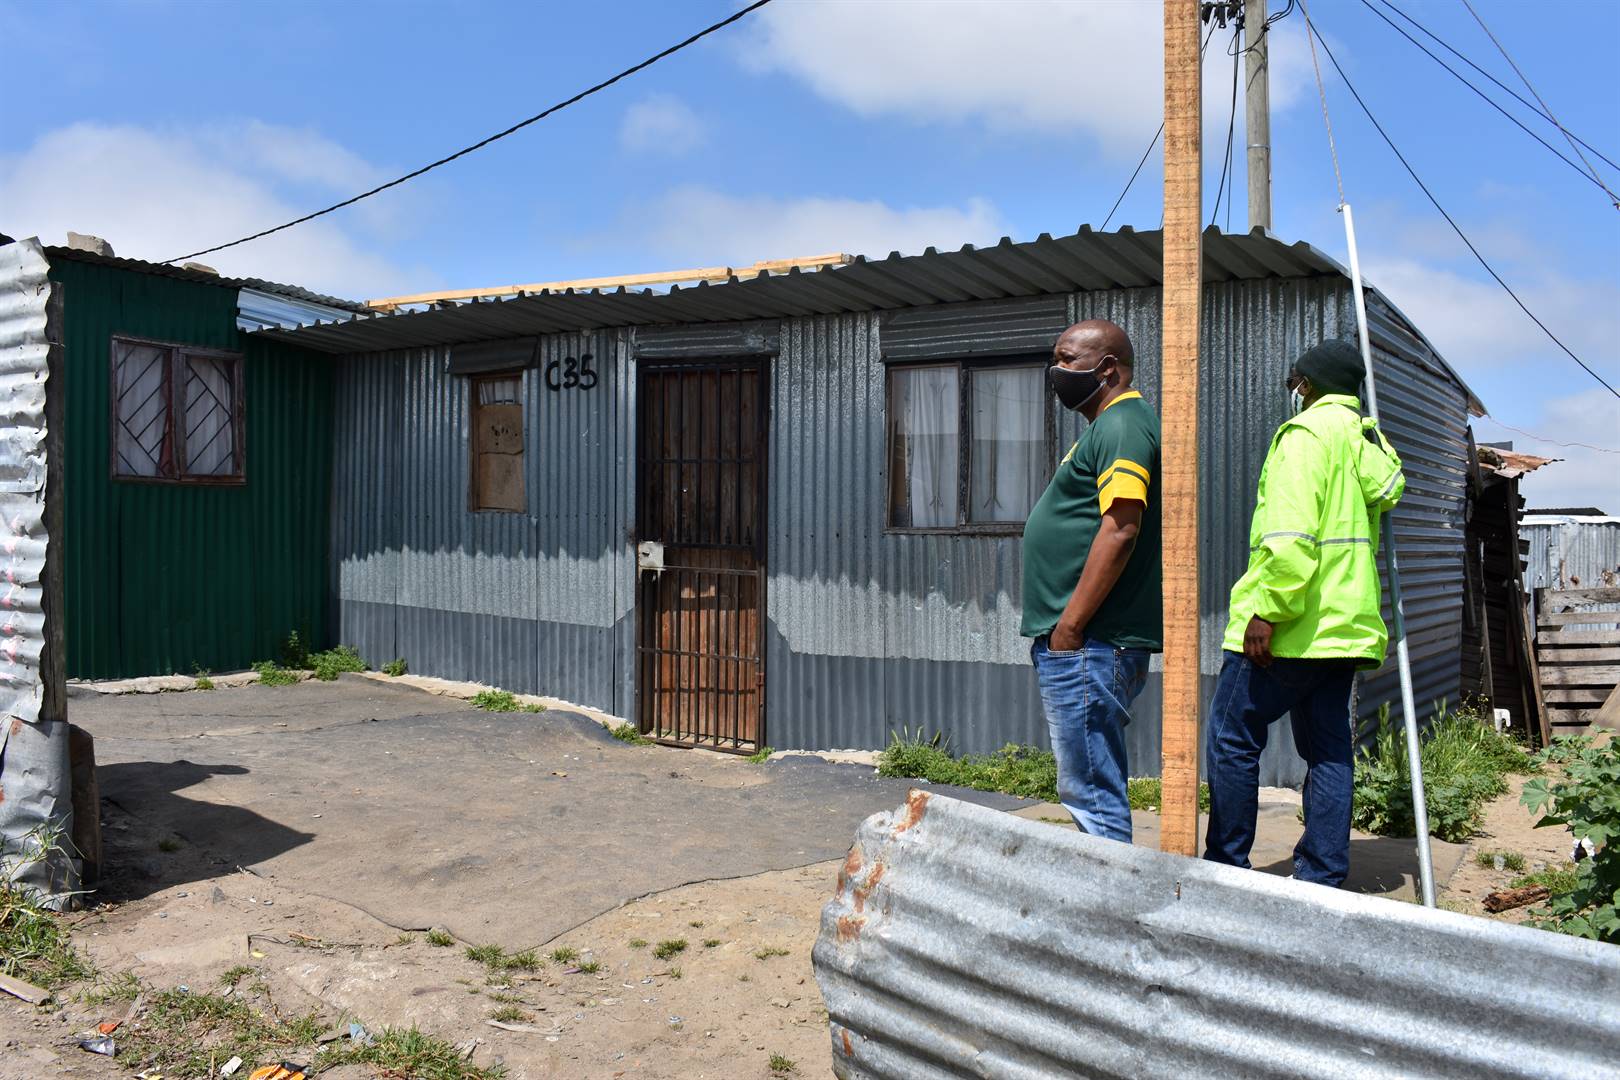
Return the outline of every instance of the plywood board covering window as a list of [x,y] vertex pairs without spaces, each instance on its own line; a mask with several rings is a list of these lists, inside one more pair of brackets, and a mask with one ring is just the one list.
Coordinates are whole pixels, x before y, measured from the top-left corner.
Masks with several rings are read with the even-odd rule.
[[995,362],[935,364],[890,368],[888,379],[888,478],[889,528],[940,531],[1015,531],[1021,527],[1050,478],[1052,434],[1044,364]]
[[237,354],[115,336],[111,342],[112,417],[111,470],[115,478],[153,482],[216,484],[242,483],[245,478],[243,455],[243,359]]
[[473,380],[471,399],[472,441],[470,492],[471,509],[516,512],[526,511],[526,496],[524,472],[524,435],[520,376],[513,374],[478,377]]

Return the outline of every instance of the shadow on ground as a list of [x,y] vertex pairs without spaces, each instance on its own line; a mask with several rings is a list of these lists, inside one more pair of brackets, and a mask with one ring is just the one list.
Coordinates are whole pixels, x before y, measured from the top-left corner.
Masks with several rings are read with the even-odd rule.
[[[74,697],[71,717],[93,733],[110,820],[105,897],[129,899],[239,865],[287,886],[342,901],[398,928],[446,927],[459,938],[518,947],[537,945],[628,899],[694,882],[735,878],[842,857],[860,820],[902,802],[910,781],[878,778],[867,768],[794,757],[757,766],[734,756],[622,744],[589,719],[565,712],[492,714],[419,691],[347,675],[335,683],[134,696]],[[1007,796],[951,790],[955,796],[1002,808],[1025,805]]]

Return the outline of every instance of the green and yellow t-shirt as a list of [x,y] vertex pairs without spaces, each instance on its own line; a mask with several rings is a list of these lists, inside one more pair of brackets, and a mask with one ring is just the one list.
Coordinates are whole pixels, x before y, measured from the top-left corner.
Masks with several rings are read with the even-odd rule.
[[1160,498],[1160,429],[1158,417],[1137,391],[1128,391],[1108,404],[1070,449],[1026,522],[1023,539],[1023,636],[1036,637],[1053,631],[1076,586],[1104,513],[1116,499],[1132,499],[1145,503],[1139,534],[1123,573],[1084,631],[1086,637],[1121,647],[1162,649],[1162,604]]

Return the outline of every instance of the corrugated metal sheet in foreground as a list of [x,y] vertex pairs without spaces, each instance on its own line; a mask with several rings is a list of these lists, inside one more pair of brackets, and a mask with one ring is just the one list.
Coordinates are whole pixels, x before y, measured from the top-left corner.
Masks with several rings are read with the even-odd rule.
[[1588,1078],[1611,1074],[1620,1056],[1620,1012],[1600,1004],[1620,1000],[1620,948],[1494,921],[1334,890],[1086,836],[915,790],[904,807],[863,822],[822,922],[813,963],[830,1018],[834,1072],[845,1080],[931,1080],[949,1077],[1043,1078],[1323,1077]]

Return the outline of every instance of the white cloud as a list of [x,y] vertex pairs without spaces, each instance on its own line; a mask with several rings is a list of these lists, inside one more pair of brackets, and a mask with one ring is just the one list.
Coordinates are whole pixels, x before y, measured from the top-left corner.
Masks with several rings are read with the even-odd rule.
[[[1528,420],[1514,425],[1524,431],[1508,429],[1488,419],[1477,422],[1476,435],[1483,441],[1511,440],[1516,450],[1564,460],[1545,466],[1521,481],[1521,491],[1529,508],[1544,507],[1596,506],[1611,514],[1620,513],[1620,404],[1620,402],[1602,387],[1549,400]],[[1547,438],[1527,436],[1526,430]]]
[[648,204],[632,209],[626,216],[626,233],[635,236],[638,249],[672,265],[745,265],[758,261],[835,252],[881,256],[895,250],[914,255],[931,245],[947,250],[965,243],[992,243],[1005,233],[1005,223],[993,205],[984,199],[970,199],[964,206],[894,207],[880,201],[825,197],[789,198],[733,195],[698,187],[679,188]]
[[[780,71],[805,81],[816,93],[865,117],[896,115],[920,121],[975,121],[994,131],[1061,135],[1088,132],[1111,154],[1138,155],[1162,117],[1163,36],[1161,6],[1125,0],[958,0],[954,2],[774,4],[760,12],[740,58],[752,71]],[[1303,36],[1273,31],[1271,97],[1274,112],[1296,101],[1310,71]],[[1231,105],[1231,60],[1224,50],[1232,32],[1217,30],[1205,57],[1203,94],[1206,131],[1220,127],[1220,150]]]
[[[104,237],[121,256],[159,261],[252,233],[307,212],[310,191],[345,194],[376,180],[377,170],[344,148],[311,132],[250,122],[238,128],[159,131],[139,127],[78,124],[50,132],[21,153],[0,160],[0,205],[5,211],[4,230],[15,236],[38,235],[47,244],[62,244],[69,229]],[[340,295],[362,297],[431,286],[424,272],[410,272],[371,250],[353,229],[388,220],[388,210],[380,207],[369,214],[313,221],[256,242],[199,259],[230,276],[249,276],[295,284]],[[289,187],[303,194],[295,201],[282,190]]]
[[631,105],[626,111],[620,130],[620,143],[624,149],[636,152],[656,152],[675,155],[686,153],[705,142],[704,126],[700,118],[679,99],[667,94],[655,94]]

